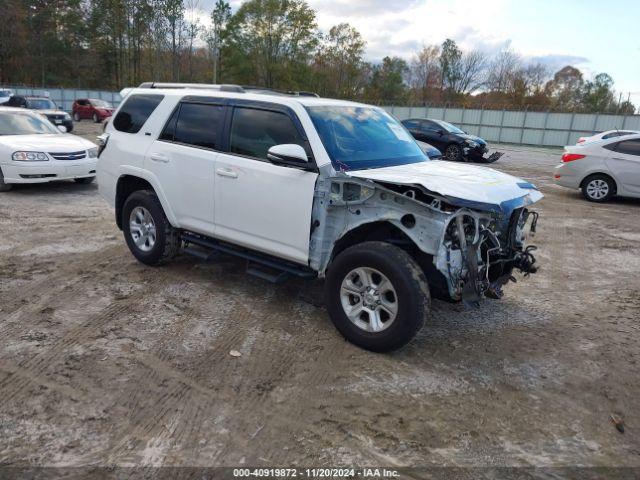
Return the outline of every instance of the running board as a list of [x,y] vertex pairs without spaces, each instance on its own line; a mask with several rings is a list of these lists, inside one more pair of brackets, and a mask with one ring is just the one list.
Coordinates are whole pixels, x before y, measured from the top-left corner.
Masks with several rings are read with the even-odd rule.
[[[217,258],[222,254],[228,254],[248,260],[247,273],[272,283],[282,283],[291,276],[295,276],[303,278],[315,278],[318,274],[309,268],[301,266],[270,256],[239,247],[217,241],[213,239],[190,233],[184,233],[180,236],[184,243],[183,252],[207,261]],[[195,249],[192,245],[199,247]]]

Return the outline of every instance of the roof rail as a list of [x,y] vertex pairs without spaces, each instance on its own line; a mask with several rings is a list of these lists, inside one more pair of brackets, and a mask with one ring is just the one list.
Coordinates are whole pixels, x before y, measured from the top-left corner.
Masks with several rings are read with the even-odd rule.
[[217,90],[229,92],[244,93],[245,91],[242,86],[231,84],[208,84],[186,83],[170,83],[148,82],[142,82],[138,88],[161,88],[176,89],[183,88],[200,89]]
[[160,88],[177,89],[181,88],[202,89],[215,90],[239,93],[245,93],[249,92],[259,94],[290,96],[320,97],[317,93],[306,91],[286,91],[254,86],[243,86],[232,84],[209,84],[187,83],[170,83],[148,82],[142,82],[138,88]]
[[249,91],[252,93],[258,93],[274,95],[293,96],[319,97],[318,93],[306,91],[286,91],[268,88],[264,87],[250,86],[243,85],[242,87],[245,91]]

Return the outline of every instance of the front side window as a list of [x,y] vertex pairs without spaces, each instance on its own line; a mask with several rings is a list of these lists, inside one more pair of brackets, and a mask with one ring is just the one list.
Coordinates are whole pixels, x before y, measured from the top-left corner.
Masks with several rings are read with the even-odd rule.
[[415,120],[406,120],[402,122],[408,130],[409,129],[418,129],[420,125],[419,121]]
[[175,111],[161,135],[160,139],[172,141],[204,148],[216,149],[220,149],[220,144],[225,110],[225,106],[206,104],[184,103]]
[[436,122],[439,126],[445,130],[450,133],[457,134],[463,134],[466,133],[457,127],[447,122],[443,121],[436,121]]
[[631,155],[640,156],[640,139],[635,139],[633,140],[629,140],[623,141],[617,144],[616,151],[620,153]]
[[422,126],[423,130],[430,131],[437,131],[442,129],[442,127],[436,123],[432,121],[430,121],[426,120],[422,122]]
[[12,113],[0,112],[0,135],[20,135],[43,134],[60,134],[62,133],[47,120],[38,116],[29,114],[21,113],[16,114]]
[[149,117],[160,103],[164,97],[163,95],[146,94],[136,95],[135,94],[128,97],[113,121],[114,128],[119,131],[127,133],[137,133],[142,127]]
[[272,111],[241,107],[235,107],[231,127],[230,152],[260,159],[267,159],[267,150],[273,146],[281,144],[297,144],[308,150],[305,142],[299,133],[290,117],[283,113]]
[[428,161],[428,159],[405,128],[382,109],[371,107],[347,106],[315,106],[307,108],[313,123],[334,166],[338,170],[344,169],[353,170],[376,168]]

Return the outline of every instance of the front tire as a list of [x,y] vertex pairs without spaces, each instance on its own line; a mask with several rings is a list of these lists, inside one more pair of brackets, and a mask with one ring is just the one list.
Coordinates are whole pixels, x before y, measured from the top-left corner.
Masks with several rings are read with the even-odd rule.
[[123,209],[122,225],[126,243],[134,256],[141,262],[147,265],[159,265],[167,262],[177,255],[181,244],[179,232],[168,221],[158,198],[154,192],[145,190],[132,193],[125,202]]
[[446,147],[444,156],[446,160],[453,161],[461,161],[463,158],[463,151],[461,146],[456,144],[451,144]]
[[603,174],[595,174],[586,178],[582,183],[581,189],[584,197],[589,201],[598,203],[602,203],[610,200],[615,195],[616,189],[616,185],[612,178]]
[[8,184],[4,182],[4,178],[1,168],[0,170],[0,192],[6,192],[11,190],[13,186],[12,184]]
[[427,281],[421,268],[409,254],[396,246],[383,242],[366,242],[349,248],[339,254],[330,265],[325,282],[325,296],[328,313],[335,326],[347,340],[365,349],[376,352],[386,352],[395,350],[407,344],[422,327],[430,307],[430,299]]

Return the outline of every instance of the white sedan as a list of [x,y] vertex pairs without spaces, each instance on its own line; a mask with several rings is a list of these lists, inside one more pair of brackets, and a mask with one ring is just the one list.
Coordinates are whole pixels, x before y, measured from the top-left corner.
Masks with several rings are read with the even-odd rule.
[[628,130],[621,130],[615,129],[601,132],[592,136],[586,137],[580,137],[577,142],[577,144],[611,139],[617,137],[636,134],[639,134],[640,132],[636,131]]
[[0,192],[11,190],[12,184],[23,183],[41,183],[57,180],[72,179],[79,183],[90,183],[95,179],[98,149],[95,144],[78,136],[65,133],[65,127],[56,128],[46,117],[32,111],[5,107],[0,107]]
[[554,179],[558,185],[581,190],[587,200],[595,202],[605,202],[615,195],[640,198],[640,134],[633,134],[565,147],[565,152],[562,157],[562,163],[555,168]]

